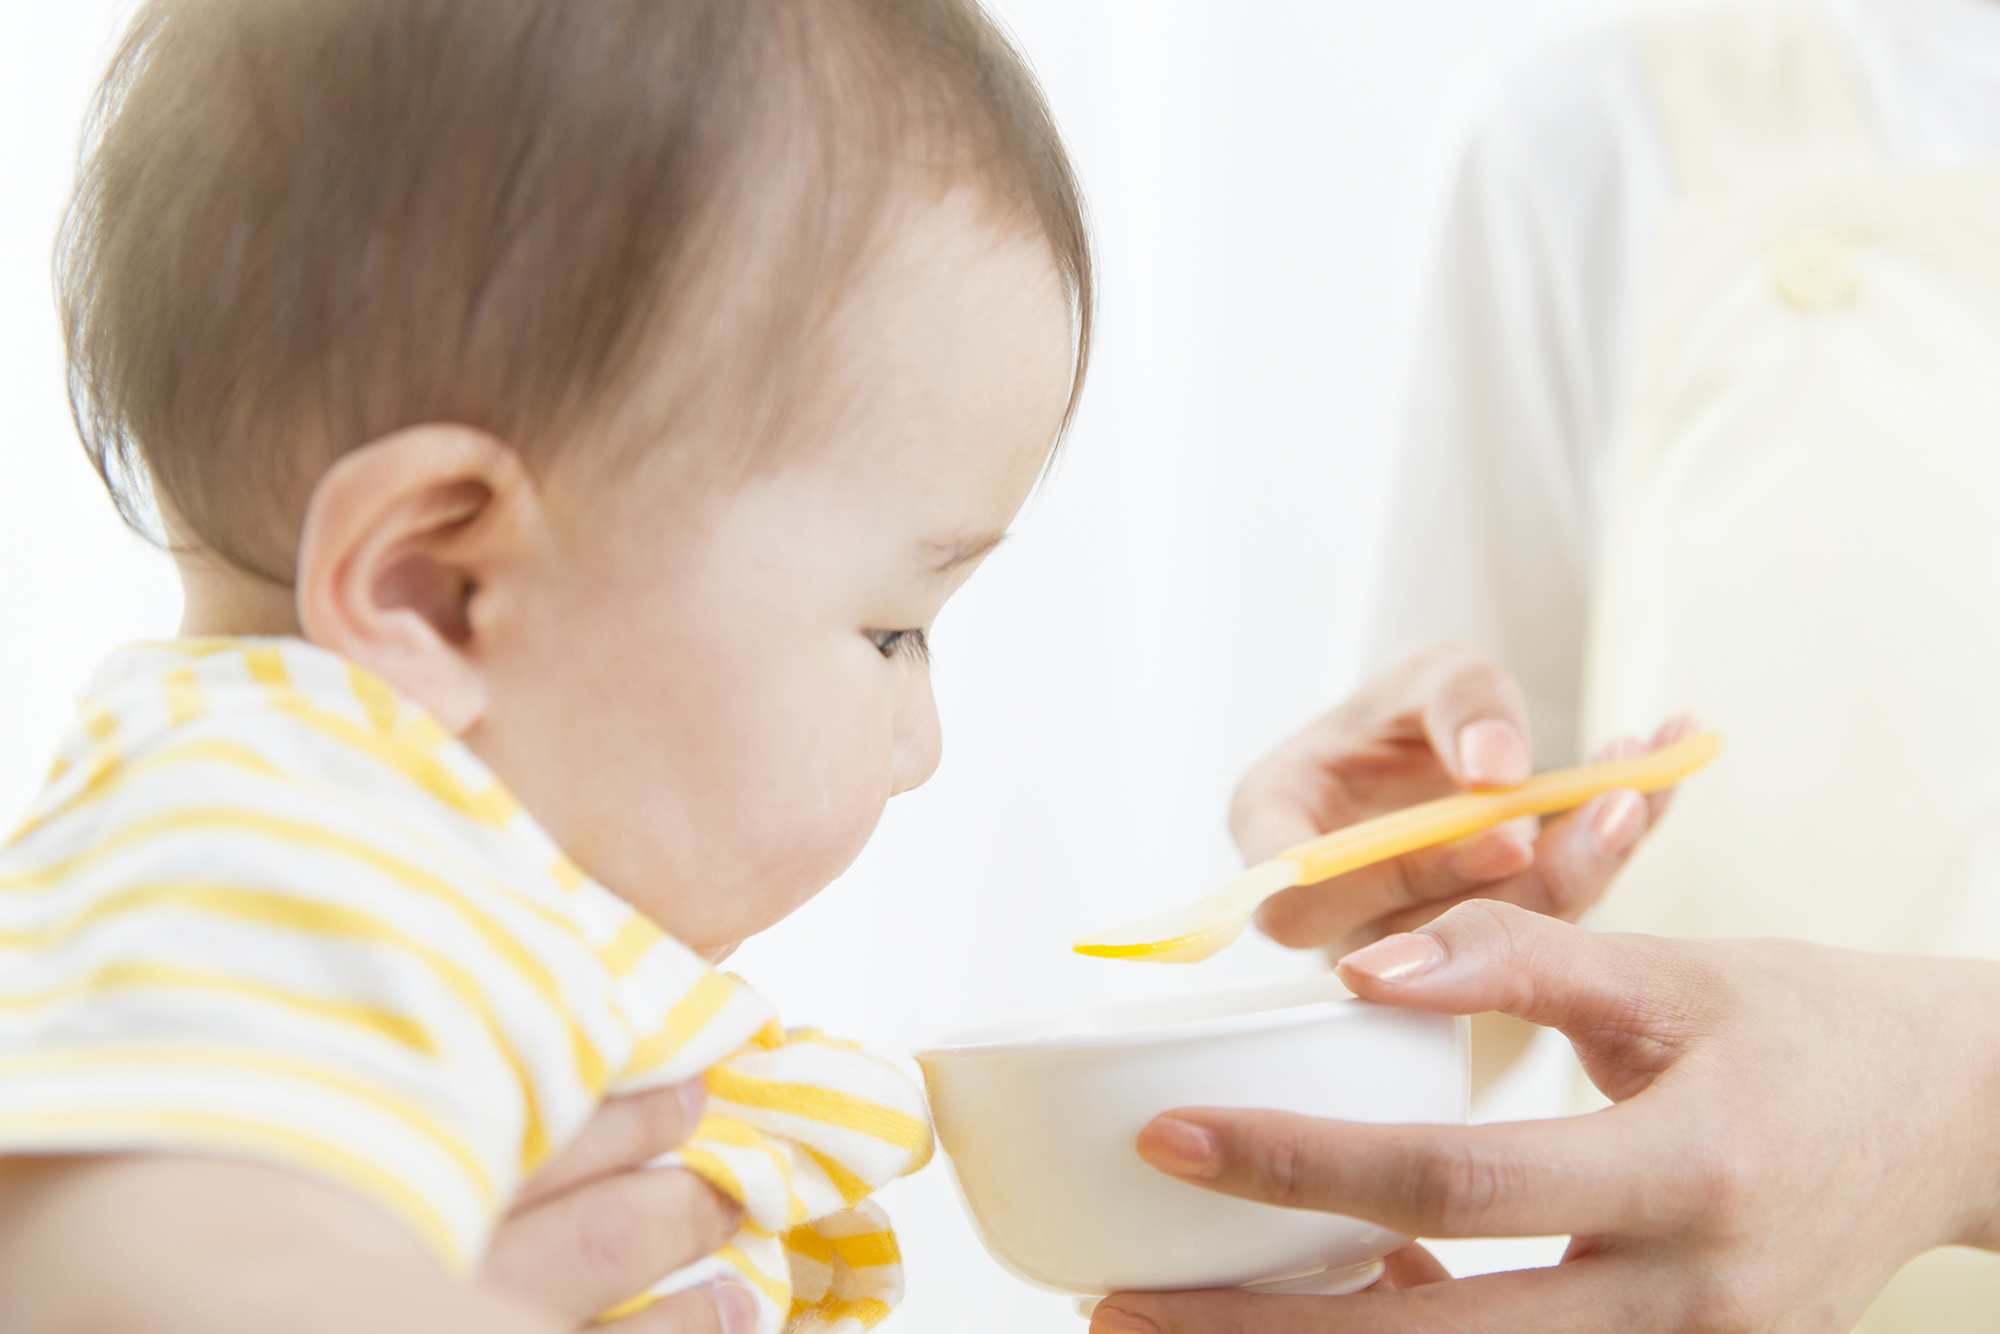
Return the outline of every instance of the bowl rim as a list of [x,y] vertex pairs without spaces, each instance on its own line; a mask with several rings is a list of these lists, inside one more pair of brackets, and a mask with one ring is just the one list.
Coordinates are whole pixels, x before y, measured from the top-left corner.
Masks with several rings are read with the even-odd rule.
[[[1322,980],[1344,993],[1284,1006],[1114,1030],[977,1042],[955,1041],[952,1033],[912,1050],[912,1059],[920,1062],[958,1057],[985,1057],[1027,1052],[1048,1054],[1111,1049],[1129,1049],[1255,1031],[1275,1031],[1331,1017],[1357,1016],[1367,1012],[1386,1011],[1401,1015],[1430,1014],[1370,1001],[1346,991],[1336,975],[1330,972],[1272,982],[1217,989],[1193,995],[1215,997],[1275,992]],[[1127,1007],[1138,1008],[1162,1000],[1174,1000],[1180,997],[1160,997],[1038,1013],[958,1031],[971,1034],[997,1027],[1029,1025]]]

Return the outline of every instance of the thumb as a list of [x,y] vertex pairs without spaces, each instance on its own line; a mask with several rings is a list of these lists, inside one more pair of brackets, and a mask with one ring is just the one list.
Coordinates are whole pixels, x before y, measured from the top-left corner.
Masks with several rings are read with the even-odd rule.
[[1639,1015],[1685,1013],[1701,1007],[1699,970],[1672,953],[1674,943],[1643,936],[1607,936],[1502,902],[1478,899],[1461,904],[1418,931],[1387,937],[1338,961],[1340,978],[1361,997],[1403,1007],[1455,1014],[1499,1011],[1537,1025],[1562,1029],[1571,1036],[1612,1025],[1630,1025]]
[[1519,685],[1503,667],[1477,650],[1446,649],[1422,658],[1407,685],[1407,705],[1418,717],[1433,751],[1454,780],[1469,787],[1507,786],[1526,781],[1533,770],[1525,695]]

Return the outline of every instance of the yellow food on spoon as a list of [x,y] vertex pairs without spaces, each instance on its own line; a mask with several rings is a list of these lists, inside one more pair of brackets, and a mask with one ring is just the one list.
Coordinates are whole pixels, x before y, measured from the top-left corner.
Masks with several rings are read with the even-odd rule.
[[1650,793],[1670,788],[1714,759],[1723,746],[1721,735],[1708,731],[1629,760],[1551,771],[1514,788],[1455,795],[1363,821],[1299,845],[1251,868],[1194,904],[1076,941],[1074,951],[1090,956],[1148,962],[1194,962],[1209,958],[1235,941],[1263,901],[1287,887],[1315,883],[1416,850],[1461,839],[1511,819],[1570,810],[1604,792],[1624,789]]

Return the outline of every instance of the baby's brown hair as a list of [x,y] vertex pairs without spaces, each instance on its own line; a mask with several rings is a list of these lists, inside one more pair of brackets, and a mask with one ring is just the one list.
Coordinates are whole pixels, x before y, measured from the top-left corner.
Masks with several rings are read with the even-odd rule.
[[[148,0],[134,20],[101,90],[58,261],[75,414],[87,448],[126,520],[143,531],[150,494],[195,542],[251,572],[288,583],[297,528],[311,484],[339,454],[407,425],[450,420],[489,430],[543,466],[582,432],[604,428],[645,367],[668,357],[687,396],[722,386],[745,409],[735,470],[758,466],[784,434],[785,381],[891,209],[916,186],[976,185],[1001,218],[1040,230],[1073,299],[1078,340],[1071,408],[1088,360],[1093,277],[1081,201],[1070,165],[1031,72],[974,0]],[[673,414],[670,403],[647,426],[652,439]]]

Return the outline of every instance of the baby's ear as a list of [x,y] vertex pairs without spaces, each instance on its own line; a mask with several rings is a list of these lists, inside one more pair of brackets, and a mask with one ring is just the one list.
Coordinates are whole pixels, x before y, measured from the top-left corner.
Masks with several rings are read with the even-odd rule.
[[300,541],[296,594],[300,624],[308,641],[343,655],[423,705],[454,733],[463,733],[482,717],[489,702],[481,633],[481,603],[522,570],[542,534],[544,511],[533,479],[517,452],[490,434],[459,425],[427,424],[386,435],[339,458],[320,479],[311,497]]

